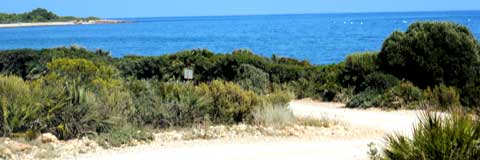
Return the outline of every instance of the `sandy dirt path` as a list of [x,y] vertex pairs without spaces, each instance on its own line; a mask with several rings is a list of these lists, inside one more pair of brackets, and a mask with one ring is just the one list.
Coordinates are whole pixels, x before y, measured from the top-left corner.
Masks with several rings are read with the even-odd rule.
[[145,145],[114,150],[109,150],[100,152],[81,155],[74,159],[98,159],[107,160],[138,159],[189,160],[193,159],[198,160],[272,160],[281,160],[346,159],[368,159],[367,151],[368,149],[367,144],[371,142],[381,143],[384,135],[396,132],[408,133],[413,125],[417,120],[418,111],[392,111],[345,109],[343,104],[335,103],[322,103],[307,101],[295,101],[290,104],[290,107],[296,116],[303,116],[326,117],[338,120],[348,126],[355,128],[380,131],[382,134],[374,134],[355,137],[333,139],[326,137],[316,139],[288,138],[259,137],[253,138],[246,138],[236,141],[208,140],[196,140],[174,145],[154,144]]

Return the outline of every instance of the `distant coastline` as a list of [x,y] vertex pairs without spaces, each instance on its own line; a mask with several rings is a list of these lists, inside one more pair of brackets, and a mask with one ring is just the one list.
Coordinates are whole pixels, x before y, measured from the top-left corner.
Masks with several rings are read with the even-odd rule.
[[78,25],[99,24],[113,24],[124,23],[127,21],[121,20],[105,20],[98,17],[84,17],[64,16],[60,16],[54,13],[42,8],[38,8],[28,12],[18,14],[16,13],[0,13],[0,28],[9,28],[24,27],[47,26],[53,26],[74,25]]
[[102,24],[114,24],[127,23],[127,21],[123,20],[89,20],[87,21],[76,21],[56,22],[43,22],[23,23],[14,23],[4,24],[0,24],[0,28],[9,28],[28,27],[32,27],[51,26],[57,26],[76,25],[83,25]]

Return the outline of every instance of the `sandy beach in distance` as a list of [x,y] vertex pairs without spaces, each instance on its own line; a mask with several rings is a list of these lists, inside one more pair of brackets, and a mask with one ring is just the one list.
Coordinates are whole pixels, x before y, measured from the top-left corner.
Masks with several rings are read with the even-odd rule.
[[92,21],[83,21],[77,22],[79,21],[60,22],[47,22],[29,23],[20,23],[4,24],[0,24],[0,28],[8,28],[27,27],[48,26],[55,26],[74,25],[80,25],[99,24],[111,24],[126,23],[126,21],[120,20],[96,20]]

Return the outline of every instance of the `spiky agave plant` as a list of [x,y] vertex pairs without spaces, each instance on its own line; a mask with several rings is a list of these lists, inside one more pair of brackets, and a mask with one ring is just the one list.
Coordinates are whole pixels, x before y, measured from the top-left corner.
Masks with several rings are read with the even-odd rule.
[[426,112],[420,116],[420,121],[418,125],[414,126],[412,137],[397,134],[393,135],[387,136],[386,140],[387,144],[384,150],[384,159],[407,160],[413,159],[418,160],[424,159],[447,160],[473,160],[480,159],[480,123],[475,117],[458,110],[452,112],[449,114],[443,114],[432,112]]

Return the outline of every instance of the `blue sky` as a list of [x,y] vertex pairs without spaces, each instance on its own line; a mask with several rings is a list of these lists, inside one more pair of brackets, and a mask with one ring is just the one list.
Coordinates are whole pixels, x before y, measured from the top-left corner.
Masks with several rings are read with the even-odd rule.
[[13,12],[18,13],[27,11],[39,7],[49,9],[61,15],[84,16],[97,16],[105,18],[132,17],[152,17],[175,16],[198,16],[221,15],[243,15],[266,14],[283,14],[292,13],[296,14],[311,13],[328,13],[351,12],[385,12],[408,11],[471,10],[480,10],[480,0],[4,0],[0,6],[0,12]]

